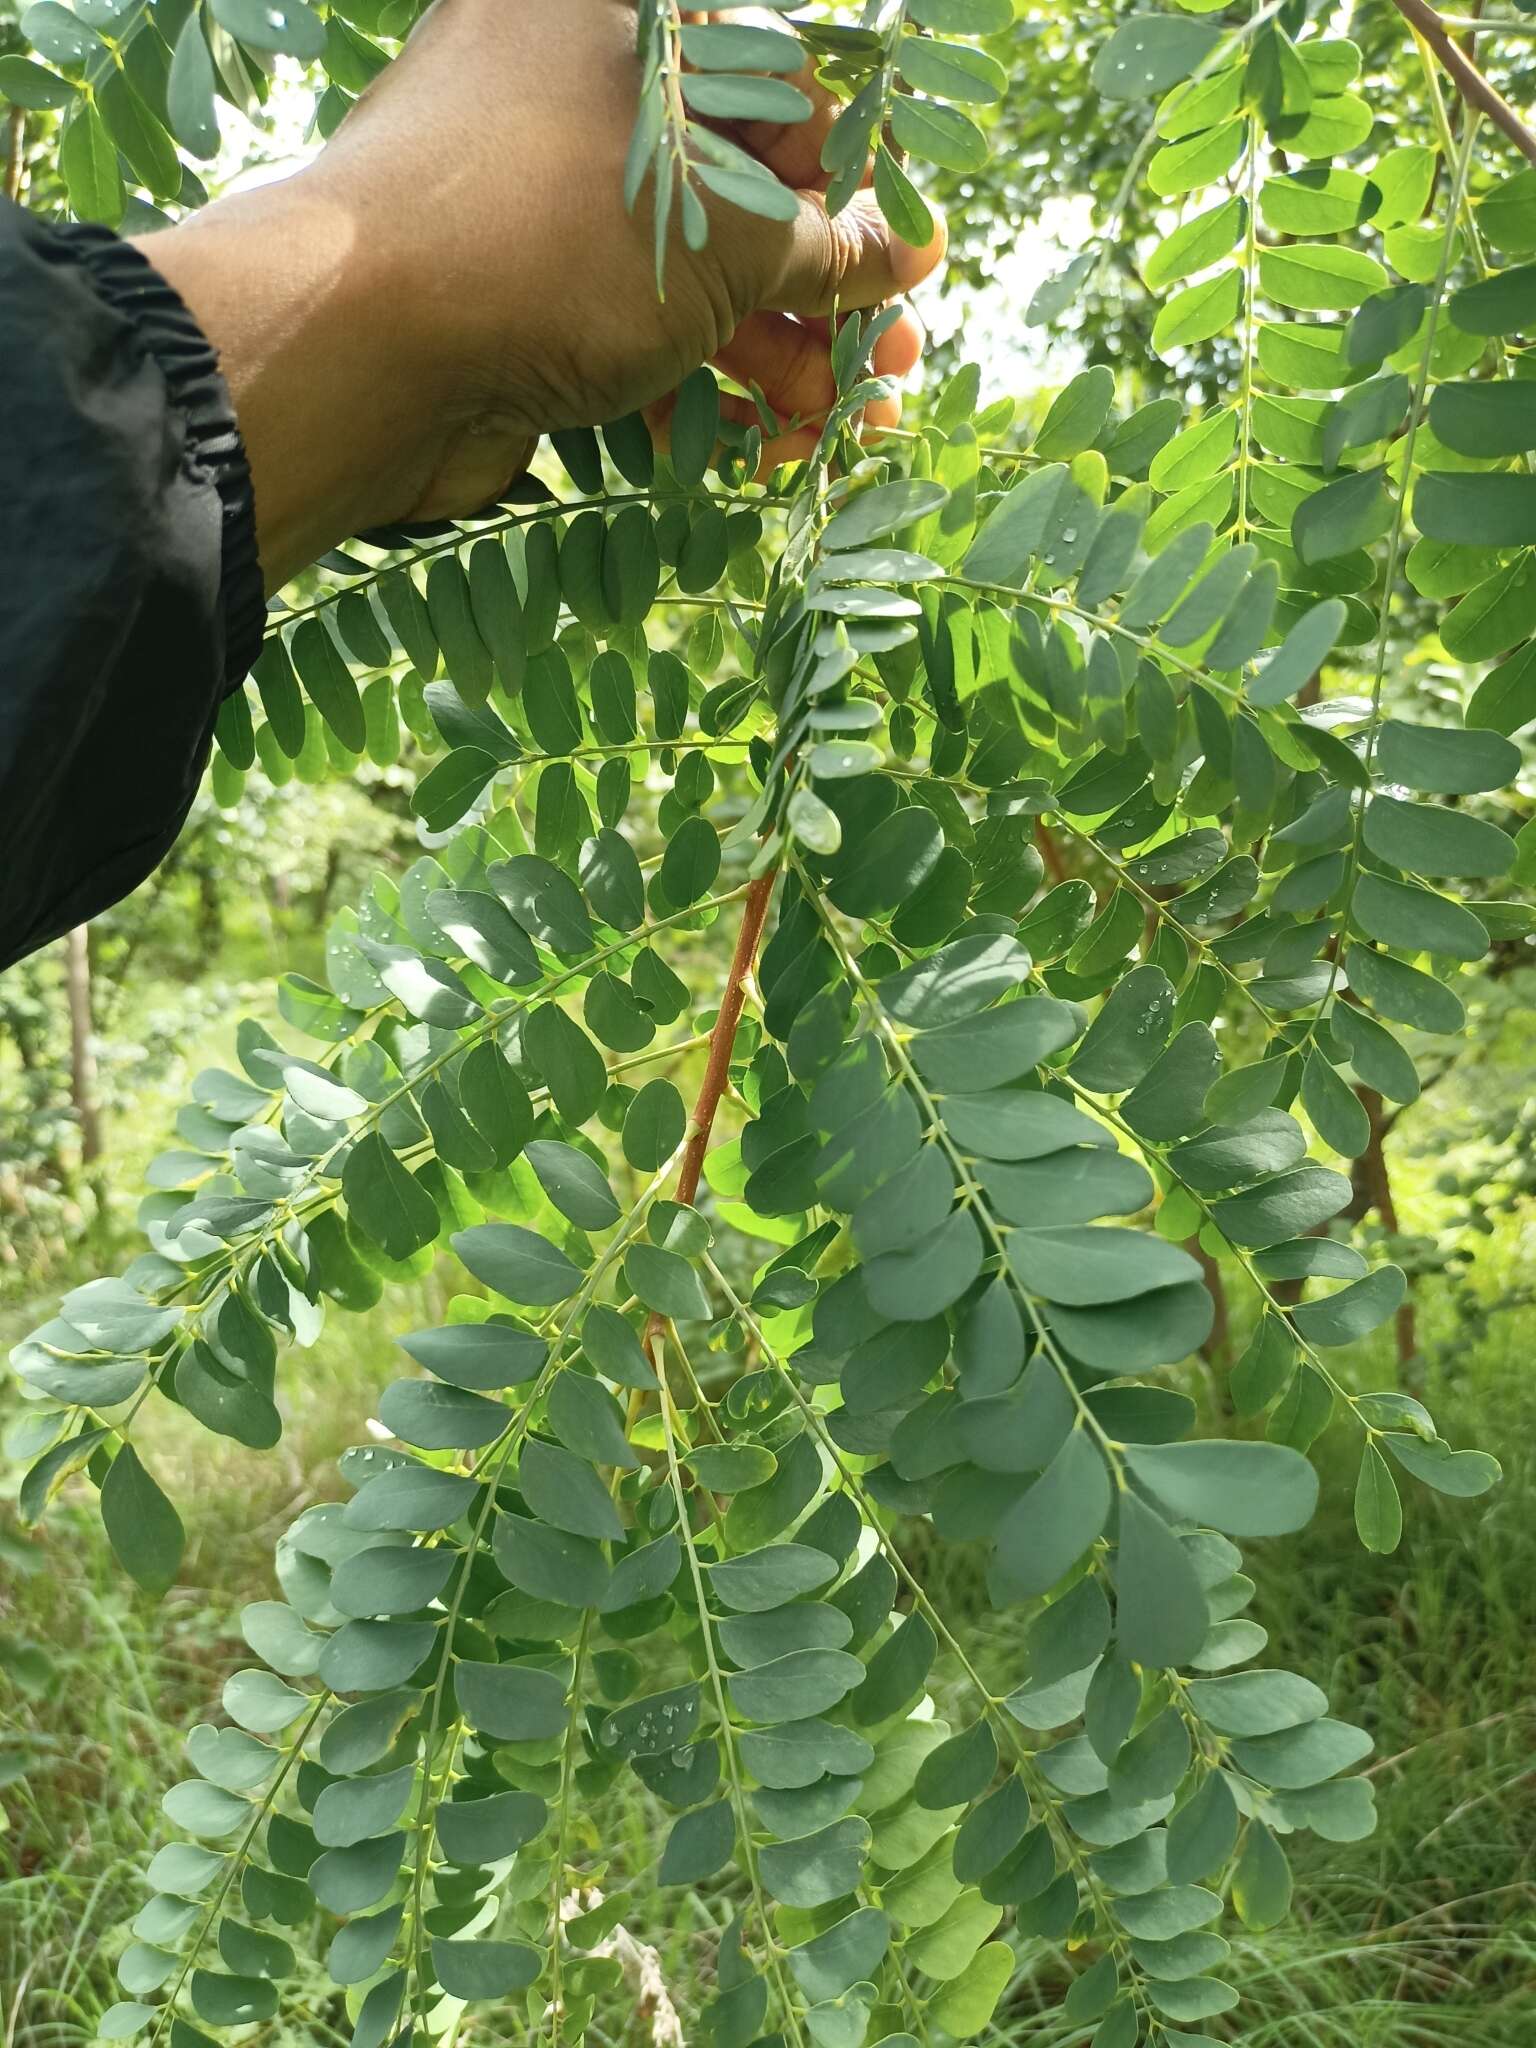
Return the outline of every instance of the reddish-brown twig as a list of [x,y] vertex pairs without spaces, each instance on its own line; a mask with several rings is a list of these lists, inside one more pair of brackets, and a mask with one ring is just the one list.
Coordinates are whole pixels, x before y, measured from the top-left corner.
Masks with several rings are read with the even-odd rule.
[[1536,166],[1536,136],[1479,69],[1465,50],[1457,45],[1435,9],[1424,0],[1393,0],[1393,4],[1423,39],[1468,104],[1485,115],[1532,164]]
[[[723,1095],[746,994],[746,982],[754,963],[777,874],[771,869],[753,881],[744,900],[742,919],[726,984],[709,1040],[705,1071],[693,1112],[675,1191],[676,1201],[691,1205],[697,1193],[713,1124]],[[647,1320],[643,1341],[647,1355],[656,1360],[667,1319],[654,1311]]]
[[745,898],[742,920],[725,990],[710,1037],[705,1072],[691,1121],[691,1132],[677,1181],[676,1200],[691,1205],[697,1192],[712,1127],[724,1089],[746,993],[746,980],[752,969],[777,874],[771,870],[752,883]]

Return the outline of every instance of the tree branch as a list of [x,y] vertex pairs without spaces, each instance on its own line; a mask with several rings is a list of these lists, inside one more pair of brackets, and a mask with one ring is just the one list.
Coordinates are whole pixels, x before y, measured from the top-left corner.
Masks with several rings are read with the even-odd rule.
[[[689,1135],[677,1181],[675,1200],[691,1206],[697,1193],[713,1123],[723,1094],[746,993],[746,982],[754,961],[778,871],[771,869],[752,883],[745,897],[741,924],[727,981],[709,1041],[705,1072],[690,1122]],[[648,1356],[665,1331],[666,1318],[655,1312],[647,1320],[644,1341]]]
[[1060,850],[1051,832],[1038,817],[1034,827],[1035,842],[1053,884],[1058,884],[1068,878],[1068,871]]
[[1536,165],[1536,136],[1479,69],[1464,50],[1457,46],[1438,13],[1424,0],[1393,0],[1393,4],[1429,47],[1468,105],[1483,113],[1532,165]]
[[754,961],[777,872],[770,870],[753,882],[745,899],[741,924],[724,994],[711,1032],[705,1073],[691,1121],[691,1132],[677,1183],[676,1200],[691,1205],[697,1192],[712,1127],[724,1089],[745,996],[745,983]]
[[13,201],[20,203],[25,178],[26,160],[25,151],[26,129],[26,110],[18,105],[11,108],[8,118],[4,188],[6,196]]
[[[1201,1242],[1198,1232],[1184,1241],[1184,1248],[1201,1267],[1205,1283],[1213,1303],[1213,1320],[1210,1334],[1200,1348],[1200,1354],[1210,1365],[1223,1367],[1231,1363],[1231,1336],[1229,1303],[1223,1273],[1219,1263]],[[1226,1403],[1229,1398],[1224,1388],[1220,1398]]]

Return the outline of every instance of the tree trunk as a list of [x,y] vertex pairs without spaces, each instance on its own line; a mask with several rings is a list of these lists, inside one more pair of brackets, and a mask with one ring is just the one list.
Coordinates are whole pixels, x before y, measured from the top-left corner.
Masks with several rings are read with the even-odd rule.
[[1050,882],[1055,885],[1068,878],[1068,871],[1059,847],[1053,835],[1043,822],[1037,818],[1034,829],[1035,843],[1041,855]]
[[211,955],[222,944],[224,933],[223,905],[218,876],[212,860],[197,867],[196,873],[199,899],[198,930],[199,941],[205,955]]
[[334,846],[329,850],[321,885],[315,902],[314,921],[317,928],[325,924],[329,916],[331,902],[341,875],[342,853],[339,846]]
[[37,1063],[37,1054],[31,1033],[13,1024],[10,1031],[12,1041],[16,1048],[19,1062],[23,1073],[30,1074],[35,1070]]
[[103,1152],[101,1117],[97,1088],[98,1077],[93,1039],[92,980],[88,925],[81,924],[66,934],[66,985],[71,1039],[70,1094],[80,1135],[81,1163],[97,1195],[98,1211],[101,1204],[99,1177],[90,1171]]
[[[1351,1177],[1355,1191],[1349,1214],[1357,1219],[1374,1210],[1385,1230],[1395,1235],[1400,1234],[1400,1224],[1384,1150],[1384,1137],[1387,1126],[1382,1097],[1378,1091],[1362,1085],[1355,1090],[1369,1118],[1370,1136],[1366,1149],[1353,1164]],[[1409,1274],[1409,1291],[1395,1315],[1396,1352],[1405,1387],[1412,1391],[1418,1350],[1413,1274]]]
[[26,178],[26,110],[18,105],[12,107],[8,117],[6,139],[4,185],[6,196],[16,202],[20,202]]
[[1208,1380],[1215,1411],[1224,1421],[1230,1421],[1234,1414],[1227,1374],[1231,1361],[1231,1337],[1229,1304],[1222,1271],[1218,1261],[1207,1251],[1196,1234],[1185,1241],[1184,1248],[1198,1263],[1213,1304],[1213,1321],[1210,1333],[1198,1354],[1210,1369]]

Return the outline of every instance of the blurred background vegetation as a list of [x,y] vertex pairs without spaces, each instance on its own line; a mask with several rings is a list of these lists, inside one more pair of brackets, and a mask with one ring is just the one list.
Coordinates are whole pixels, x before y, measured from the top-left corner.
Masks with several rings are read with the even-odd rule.
[[[1447,1436],[1498,1452],[1506,1484],[1476,1506],[1426,1496],[1396,1557],[1368,1557],[1351,1530],[1350,1472],[1324,1452],[1325,1507],[1275,1558],[1255,1610],[1280,1657],[1326,1684],[1339,1712],[1375,1733],[1380,1832],[1356,1846],[1311,1843],[1299,1872],[1297,1913],[1237,1958],[1249,2044],[1291,2048],[1527,2048],[1536,2041],[1536,1528],[1531,1473],[1536,1419],[1536,1105],[1529,1100],[1536,1017],[1536,954],[1513,941],[1497,946],[1468,985],[1472,1049],[1401,1116],[1383,1117],[1356,1174],[1355,1224],[1414,1276],[1410,1309],[1350,1362],[1357,1384],[1425,1393]],[[271,1542],[304,1503],[339,1491],[333,1463],[396,1368],[393,1333],[434,1320],[443,1303],[430,1279],[333,1330],[286,1365],[283,1444],[267,1456],[163,1422],[158,1453],[192,1508],[184,1579],[156,1609],[111,1562],[93,1506],[66,1499],[34,1539],[15,1526],[16,1469],[0,1456],[0,2048],[68,2048],[92,2040],[160,1828],[159,1793],[182,1774],[177,1732],[213,1710],[225,1675],[246,1659],[235,1626],[241,1604],[272,1593]],[[318,975],[327,920],[380,867],[397,873],[421,850],[408,798],[420,766],[408,733],[399,760],[273,785],[254,772],[231,809],[205,791],[169,863],[131,900],[0,978],[0,1344],[33,1327],[67,1288],[130,1257],[143,1174],[198,1068],[230,1062],[237,1014],[275,1019],[270,988],[282,969]],[[1121,0],[1021,0],[1015,77],[988,172],[937,186],[955,229],[949,281],[925,308],[937,345],[911,406],[916,418],[968,354],[981,362],[986,391],[1018,397],[1023,424],[1087,361],[1112,365],[1126,401],[1171,393],[1198,403],[1224,388],[1219,351],[1170,366],[1155,359],[1133,258],[1158,230],[1134,199],[1110,232],[1104,265],[1052,327],[1027,324],[1037,285],[1111,219],[1145,114],[1107,109],[1089,91],[1086,60],[1124,8]],[[308,99],[280,70],[266,120],[237,134],[209,185],[265,174],[300,150]],[[656,1949],[662,1984],[698,1974],[684,1950],[709,1951],[720,1908],[671,1889],[632,1928]],[[1077,2037],[1055,2017],[1061,1961],[1040,1951],[989,2037],[1049,2048]],[[1381,120],[1399,118],[1402,36],[1384,0],[1362,0],[1347,12]],[[1407,608],[1389,675],[1389,703],[1471,687]],[[5,122],[6,158],[40,210],[55,205],[47,115]],[[1187,1369],[1191,1390],[1221,1404],[1226,1366],[1245,1340],[1246,1305],[1237,1286],[1205,1357]],[[660,1838],[637,1785],[615,1858],[643,1886]],[[961,1567],[936,1555],[921,1565],[939,1607],[983,1625]],[[299,2026],[258,2030],[265,2044],[346,2042],[345,2016],[320,2004]],[[638,1998],[606,2043],[661,2041],[664,2015]],[[1499,76],[1517,106],[1532,98],[1526,43]],[[1001,1672],[1017,1647],[994,1619],[983,1653]],[[25,1404],[0,1380],[0,1422],[13,1424]]]

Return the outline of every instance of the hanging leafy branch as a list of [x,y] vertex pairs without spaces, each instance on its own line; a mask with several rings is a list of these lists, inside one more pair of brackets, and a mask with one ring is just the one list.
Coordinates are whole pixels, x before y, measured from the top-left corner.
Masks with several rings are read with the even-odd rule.
[[[1319,1490],[1307,1453],[1337,1415],[1362,1436],[1355,1516],[1367,1546],[1390,1552],[1403,1527],[1399,1476],[1466,1497],[1497,1480],[1493,1457],[1446,1443],[1419,1400],[1362,1385],[1352,1348],[1394,1316],[1406,1282],[1343,1235],[1351,1161],[1373,1140],[1360,1089],[1407,1105],[1465,1025],[1461,985],[1497,942],[1531,931],[1516,733],[1536,718],[1534,411],[1518,368],[1536,269],[1484,257],[1536,251],[1529,171],[1497,177],[1475,118],[1379,149],[1355,46],[1289,3],[1216,23],[1199,10],[1129,17],[1096,56],[1104,92],[1157,105],[1139,164],[1164,218],[1142,261],[1160,351],[1181,365],[1228,344],[1226,395],[1193,415],[1168,398],[1123,411],[1104,366],[1073,378],[1026,437],[962,370],[920,431],[860,442],[882,315],[837,326],[837,400],[810,462],[754,485],[762,428],[726,435],[712,375],[687,381],[663,453],[638,418],[556,438],[573,497],[541,484],[481,522],[366,536],[277,612],[251,691],[226,708],[215,788],[412,756],[431,762],[412,799],[432,850],[332,922],[324,985],[286,975],[277,1007],[306,1053],[245,1022],[235,1071],[201,1073],[140,1211],[149,1249],[121,1276],[78,1288],[14,1356],[34,1405],[26,1514],[84,1470],[124,1566],[153,1591],[177,1574],[182,1524],[153,1474],[156,1399],[257,1451],[277,1441],[279,1356],[409,1277],[454,1274],[441,1324],[399,1338],[413,1369],[379,1396],[379,1439],[341,1460],[349,1499],[306,1508],[277,1548],[280,1594],[241,1616],[252,1654],[165,1803],[180,1840],[155,1856],[106,2036],[177,2043],[274,2018],[314,1929],[358,2048],[451,2036],[477,2001],[523,2001],[532,2034],[575,2042],[616,1985],[625,1878],[601,1825],[605,1796],[630,1772],[668,1815],[659,1882],[708,1889],[730,1923],[699,2003],[714,2048],[979,2036],[1036,1941],[1081,1954],[1064,2017],[1099,2048],[1201,2048],[1237,2000],[1222,1915],[1262,1929],[1288,1909],[1292,1833],[1349,1841],[1372,1826],[1367,1733],[1332,1717],[1318,1685],[1264,1658],[1244,1552],[1302,1527]],[[811,78],[846,101],[825,156],[837,204],[872,151],[878,203],[918,232],[903,152],[963,173],[978,166],[1013,15],[994,0],[911,0],[852,23],[697,23],[660,0],[639,9],[642,96],[630,193],[697,236],[711,197],[766,209],[767,179],[707,122],[796,118]],[[215,3],[178,27],[167,113],[183,146],[206,134],[205,62],[261,91],[260,50],[324,59],[323,124],[387,52],[335,13]],[[67,37],[48,4],[27,16],[41,65],[0,85],[67,96],[66,176],[111,108],[91,66],[126,76],[164,0]],[[1256,1317],[1226,1390],[1245,1435],[1207,1438],[1181,1371],[1211,1330],[1212,1296],[1190,1242],[1248,1289]],[[1492,664],[1460,714],[1386,715],[1404,615],[1399,566],[1454,660]],[[974,1557],[991,1609],[1016,1619],[1017,1666],[998,1682],[913,1560],[937,1543]],[[383,5],[360,28],[390,40],[415,11]]]

